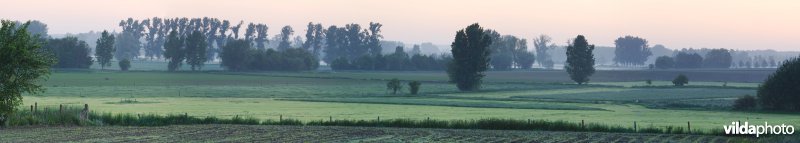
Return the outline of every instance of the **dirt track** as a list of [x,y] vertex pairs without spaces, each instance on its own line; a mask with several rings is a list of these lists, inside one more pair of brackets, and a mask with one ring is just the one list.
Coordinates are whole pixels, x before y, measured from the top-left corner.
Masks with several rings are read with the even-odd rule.
[[615,133],[575,132],[525,131],[473,130],[439,129],[387,128],[369,127],[334,127],[312,126],[277,126],[255,125],[177,125],[175,126],[149,127],[122,127],[116,126],[94,127],[20,127],[8,129],[0,129],[0,142],[731,142],[734,138],[710,136]]

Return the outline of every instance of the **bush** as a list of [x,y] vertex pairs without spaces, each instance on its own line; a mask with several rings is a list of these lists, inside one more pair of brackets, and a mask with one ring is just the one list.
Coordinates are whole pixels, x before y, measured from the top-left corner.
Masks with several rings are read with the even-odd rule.
[[733,106],[734,110],[747,110],[754,109],[756,106],[757,102],[755,97],[748,95],[746,95],[737,99],[736,99]]
[[672,82],[675,86],[685,86],[683,85],[688,84],[689,80],[685,75],[681,74],[677,76]]
[[420,87],[421,83],[417,81],[413,81],[408,83],[409,85],[410,93],[413,95],[417,95],[418,92]]
[[398,90],[400,90],[402,87],[402,85],[398,79],[395,78],[391,80],[387,83],[387,89],[392,90],[392,94],[396,94]]
[[800,111],[800,76],[797,75],[800,73],[800,59],[795,58],[787,61],[771,75],[766,80],[759,88],[757,93],[758,99],[764,109],[790,111]]
[[122,71],[128,71],[131,66],[130,60],[126,59],[122,59],[124,60],[119,61],[119,66]]

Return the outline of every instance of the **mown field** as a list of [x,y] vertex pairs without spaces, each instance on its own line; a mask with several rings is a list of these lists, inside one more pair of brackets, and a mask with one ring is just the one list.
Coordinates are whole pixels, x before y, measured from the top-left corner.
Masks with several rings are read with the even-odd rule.
[[326,126],[270,126],[248,125],[175,125],[171,126],[151,127],[61,127],[26,127],[0,130],[0,138],[5,142],[326,142],[707,142],[711,143],[722,142],[753,142],[753,139],[714,136],[671,134],[616,133],[576,132],[532,131],[473,130],[443,129],[386,128],[382,127],[348,127]]
[[[790,114],[758,113],[729,111],[734,98],[755,93],[756,83],[703,81],[690,83],[690,87],[680,88],[665,86],[668,81],[655,81],[653,87],[646,87],[643,81],[600,81],[587,85],[577,85],[569,83],[536,80],[536,72],[528,74],[522,71],[500,72],[487,72],[487,81],[480,92],[459,92],[454,85],[448,83],[442,72],[312,72],[290,73],[281,72],[235,73],[214,71],[206,72],[182,72],[174,73],[155,71],[118,72],[114,71],[74,71],[56,71],[44,84],[48,91],[38,95],[25,95],[24,109],[35,103],[41,106],[55,108],[60,104],[80,106],[88,103],[92,110],[98,112],[148,114],[186,114],[199,117],[212,116],[226,118],[237,116],[253,117],[263,119],[292,118],[306,121],[329,119],[398,119],[402,118],[417,119],[475,119],[492,118],[561,120],[573,122],[585,122],[630,127],[635,122],[644,127],[683,126],[690,121],[693,129],[707,130],[719,129],[733,121],[800,123],[800,115]],[[423,80],[421,95],[409,95],[405,87],[399,95],[390,95],[385,85],[386,79]]]

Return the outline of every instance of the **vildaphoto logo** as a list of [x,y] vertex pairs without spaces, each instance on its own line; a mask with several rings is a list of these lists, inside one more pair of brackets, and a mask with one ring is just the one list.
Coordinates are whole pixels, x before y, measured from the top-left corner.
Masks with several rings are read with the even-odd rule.
[[731,125],[723,126],[726,134],[753,134],[757,137],[763,134],[773,134],[778,135],[783,134],[788,135],[793,134],[795,128],[791,125],[779,124],[781,125],[770,125],[765,121],[763,125],[759,124],[755,124],[749,125],[748,122],[744,122],[744,124],[740,124],[739,122],[732,122]]

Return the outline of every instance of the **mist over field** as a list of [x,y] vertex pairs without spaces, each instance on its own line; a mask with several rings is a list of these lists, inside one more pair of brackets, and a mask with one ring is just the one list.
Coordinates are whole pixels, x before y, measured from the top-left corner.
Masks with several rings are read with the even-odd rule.
[[100,0],[40,1],[9,1],[0,11],[0,142],[800,142],[800,136],[794,133],[794,125],[800,125],[800,51],[793,34],[799,32],[797,12],[800,3],[792,1],[642,1],[620,0],[598,1],[497,1],[463,0],[421,1],[360,0],[328,1],[299,0],[291,1],[150,1],[104,1]]

